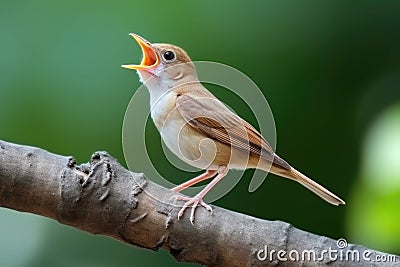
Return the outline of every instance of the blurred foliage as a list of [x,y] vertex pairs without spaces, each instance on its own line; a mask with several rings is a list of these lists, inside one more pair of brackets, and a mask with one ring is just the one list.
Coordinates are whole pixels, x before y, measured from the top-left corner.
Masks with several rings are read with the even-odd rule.
[[366,245],[376,246],[388,251],[395,253],[400,251],[400,221],[398,218],[399,214],[400,192],[400,102],[395,107],[391,108],[383,113],[372,126],[368,133],[363,149],[363,153],[361,165],[360,182],[354,185],[352,197],[350,200],[352,204],[349,208],[349,235]]
[[[158,1],[52,1],[48,0],[28,1],[1,0],[0,5],[0,139],[42,147],[52,152],[74,156],[81,162],[87,161],[93,151],[106,150],[124,163],[121,142],[121,128],[125,110],[131,97],[140,84],[135,73],[120,68],[121,64],[139,62],[141,55],[140,49],[128,36],[129,32],[136,32],[151,41],[177,44],[187,50],[192,59],[222,62],[247,73],[263,90],[275,115],[278,139],[277,152],[295,166],[348,201],[345,207],[333,207],[293,182],[270,175],[261,188],[250,195],[247,191],[249,179],[242,179],[232,191],[214,204],[240,212],[271,220],[284,220],[302,229],[334,238],[345,237],[349,242],[362,243],[375,248],[399,253],[398,240],[399,193],[379,189],[386,173],[376,172],[372,165],[379,163],[365,160],[379,147],[379,162],[385,162],[386,157],[392,157],[395,146],[387,145],[384,135],[367,138],[367,133],[381,113],[400,100],[400,3],[396,1],[366,1],[360,2],[338,1],[232,1],[228,2]],[[2,266],[124,266],[131,264],[153,266],[171,266],[176,261],[165,252],[153,252],[127,246],[111,239],[87,234],[44,218],[1,209],[0,240],[0,262]],[[181,172],[162,163],[160,169],[168,169],[169,176],[182,176]],[[239,108],[235,111],[247,118],[252,118],[248,110]],[[229,105],[237,107],[235,103],[216,92]],[[368,141],[383,145],[369,145]]]

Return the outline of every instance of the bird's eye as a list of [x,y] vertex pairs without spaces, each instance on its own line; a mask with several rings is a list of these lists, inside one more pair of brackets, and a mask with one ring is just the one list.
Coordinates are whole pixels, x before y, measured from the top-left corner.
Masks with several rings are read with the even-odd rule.
[[170,61],[174,60],[175,58],[175,53],[173,51],[169,50],[165,52],[164,52],[163,56],[165,60]]

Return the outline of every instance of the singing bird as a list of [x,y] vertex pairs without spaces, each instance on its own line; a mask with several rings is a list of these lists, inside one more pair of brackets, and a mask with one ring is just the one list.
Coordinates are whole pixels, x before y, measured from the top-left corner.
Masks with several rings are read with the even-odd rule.
[[196,206],[200,205],[212,212],[212,208],[203,201],[203,197],[227,174],[229,169],[240,169],[257,168],[298,182],[328,202],[334,205],[345,204],[343,200],[320,185],[298,171],[277,155],[274,152],[269,144],[255,128],[228,108],[201,84],[198,78],[195,66],[185,51],[180,47],[169,44],[151,43],[138,35],[131,33],[130,35],[136,40],[142,49],[143,57],[140,65],[121,65],[125,68],[136,70],[142,83],[147,87],[150,94],[151,116],[164,142],[170,150],[187,163],[205,171],[206,172],[172,189],[176,192],[180,191],[204,180],[215,177],[203,190],[193,197],[178,195],[176,199],[186,201],[178,214],[178,219],[182,216],[187,208],[191,207],[190,222],[194,222]]

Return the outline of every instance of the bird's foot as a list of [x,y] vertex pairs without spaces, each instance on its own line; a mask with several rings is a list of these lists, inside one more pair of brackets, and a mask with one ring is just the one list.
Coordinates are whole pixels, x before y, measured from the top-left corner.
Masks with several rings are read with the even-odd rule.
[[177,197],[176,195],[176,200],[185,201],[187,201],[186,202],[181,209],[178,214],[178,219],[180,219],[183,215],[185,211],[188,207],[191,207],[191,210],[190,221],[193,225],[194,224],[195,212],[196,209],[199,204],[204,207],[204,208],[210,212],[212,212],[212,210],[211,206],[207,204],[203,201],[202,196],[197,195],[193,197],[190,197],[179,195]]

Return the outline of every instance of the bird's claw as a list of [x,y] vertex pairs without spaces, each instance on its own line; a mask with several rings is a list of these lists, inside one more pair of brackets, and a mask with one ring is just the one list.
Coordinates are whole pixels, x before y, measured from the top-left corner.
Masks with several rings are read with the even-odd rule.
[[176,200],[185,201],[187,201],[186,202],[178,213],[178,219],[180,219],[183,215],[186,209],[191,206],[190,222],[193,224],[194,224],[195,212],[196,209],[199,204],[205,208],[208,211],[212,213],[212,209],[210,205],[206,204],[200,196],[190,197],[179,195],[177,197],[176,195]]

